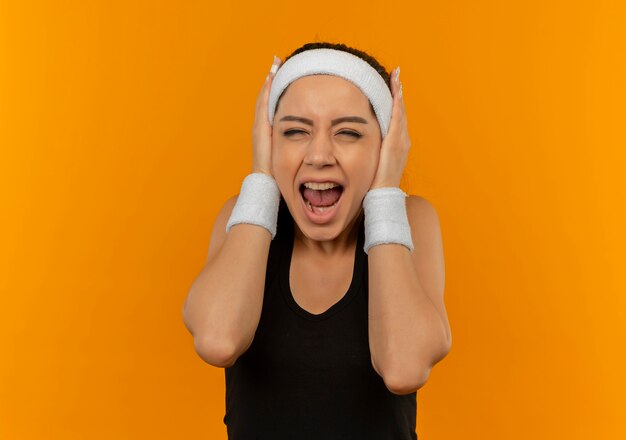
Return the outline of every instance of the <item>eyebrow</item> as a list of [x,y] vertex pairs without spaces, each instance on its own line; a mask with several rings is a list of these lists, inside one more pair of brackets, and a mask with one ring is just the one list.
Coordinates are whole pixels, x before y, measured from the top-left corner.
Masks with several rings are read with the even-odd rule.
[[[340,117],[332,120],[331,123],[332,126],[342,122],[354,122],[359,123],[368,124],[367,120],[361,117],[357,116],[347,116],[343,117]],[[292,115],[288,115],[283,117],[278,121],[296,121],[301,122],[305,124],[313,126],[314,124],[312,120],[305,118],[297,116]]]

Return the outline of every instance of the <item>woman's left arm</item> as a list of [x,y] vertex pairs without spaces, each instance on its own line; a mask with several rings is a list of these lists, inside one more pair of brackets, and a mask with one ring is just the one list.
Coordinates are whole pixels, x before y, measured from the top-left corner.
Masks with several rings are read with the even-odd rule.
[[368,252],[369,284],[369,342],[373,367],[384,380],[389,390],[397,394],[408,394],[422,387],[425,383],[433,366],[447,355],[451,346],[451,333],[443,298],[445,273],[441,235],[438,217],[434,207],[425,199],[410,195],[407,199],[407,210],[414,249],[413,254],[405,246],[398,244],[384,244],[371,247]]
[[[425,198],[410,195],[406,200],[406,209],[414,248],[413,252],[401,244],[382,244],[371,247],[368,251],[369,287],[369,343],[373,367],[383,379],[388,389],[395,394],[409,394],[422,387],[425,383],[433,366],[447,355],[451,346],[451,333],[444,302],[445,273],[441,230],[436,210]],[[392,115],[389,131],[382,144],[378,168],[371,189],[383,187],[398,187],[408,156],[410,144],[398,67],[392,76],[392,89],[394,96]]]

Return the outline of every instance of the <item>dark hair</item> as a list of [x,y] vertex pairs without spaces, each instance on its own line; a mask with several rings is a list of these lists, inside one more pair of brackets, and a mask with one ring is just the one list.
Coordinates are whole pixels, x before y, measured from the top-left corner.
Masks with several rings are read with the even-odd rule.
[[[295,50],[283,60],[283,63],[295,55],[307,50],[325,48],[345,51],[362,59],[372,66],[381,76],[391,92],[390,74],[374,57],[363,51],[346,45],[341,43],[319,42],[314,42],[312,43],[307,43]],[[281,98],[287,89],[286,87],[279,97],[276,104],[276,108],[277,110]],[[375,112],[371,102],[369,104],[371,112],[375,117]]]

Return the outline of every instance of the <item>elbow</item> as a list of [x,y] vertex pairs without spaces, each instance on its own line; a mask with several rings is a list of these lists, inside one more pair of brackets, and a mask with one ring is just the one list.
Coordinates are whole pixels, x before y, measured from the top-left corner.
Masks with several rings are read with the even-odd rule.
[[398,370],[382,375],[385,384],[389,391],[398,395],[406,395],[417,391],[425,385],[430,375],[433,366],[447,355],[451,347],[449,342],[446,347],[441,353],[435,362],[430,363],[425,366],[422,363],[419,367],[401,371]]
[[430,373],[430,369],[425,370],[418,370],[409,375],[410,374],[400,375],[388,375],[383,378],[385,385],[390,392],[397,395],[407,395],[415,392],[424,386]]
[[191,324],[187,308],[187,302],[183,303],[182,315],[184,324],[193,337],[195,351],[202,360],[213,366],[223,368],[231,367],[235,363],[238,356],[235,345],[231,344],[224,338],[216,340],[216,337],[208,337],[204,332],[201,334],[195,330]]
[[449,352],[451,348],[451,337],[448,337],[446,342],[434,361],[428,362],[421,360],[416,363],[412,363],[413,368],[408,368],[405,366],[396,365],[392,368],[387,368],[380,371],[375,365],[373,356],[371,361],[376,371],[383,378],[385,385],[390,392],[397,395],[404,395],[413,393],[417,391],[425,385],[430,375],[433,366],[444,358]]
[[221,368],[227,368],[233,366],[239,356],[231,344],[225,343],[225,341],[218,341],[210,340],[207,338],[196,337],[194,340],[194,345],[196,353],[207,363],[213,366]]

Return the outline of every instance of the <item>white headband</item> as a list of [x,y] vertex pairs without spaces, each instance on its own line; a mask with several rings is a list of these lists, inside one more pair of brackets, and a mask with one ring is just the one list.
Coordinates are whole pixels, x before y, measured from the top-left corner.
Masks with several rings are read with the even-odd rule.
[[389,88],[380,74],[367,62],[359,57],[345,51],[325,48],[304,50],[293,56],[281,65],[272,81],[269,99],[268,113],[270,125],[273,125],[274,114],[278,99],[290,83],[303,76],[319,74],[328,74],[341,77],[355,84],[369,100],[373,107],[381,129],[382,137],[386,137],[391,117],[393,99]]

